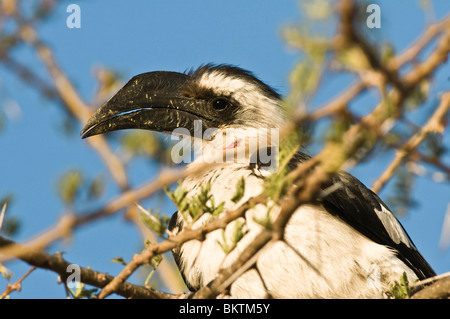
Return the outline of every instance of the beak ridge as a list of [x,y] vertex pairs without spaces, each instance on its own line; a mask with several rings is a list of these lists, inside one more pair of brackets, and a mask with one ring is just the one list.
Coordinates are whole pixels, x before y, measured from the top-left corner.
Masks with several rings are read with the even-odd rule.
[[193,121],[196,119],[209,120],[202,115],[205,110],[204,101],[194,99],[184,96],[183,91],[189,84],[190,76],[182,73],[161,71],[139,74],[127,82],[120,90],[101,106],[87,122],[81,132],[82,138],[117,130],[133,128],[154,130],[162,132],[169,132],[178,127],[185,127],[193,131]]

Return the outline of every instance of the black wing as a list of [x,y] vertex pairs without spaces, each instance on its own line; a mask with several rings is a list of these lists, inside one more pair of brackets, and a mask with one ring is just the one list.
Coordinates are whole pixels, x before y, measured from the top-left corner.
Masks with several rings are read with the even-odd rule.
[[[335,175],[329,184],[325,185],[324,189],[337,183],[336,189],[319,200],[328,212],[340,218],[363,235],[377,243],[383,245],[390,247],[396,251],[398,258],[414,271],[420,280],[437,275],[417,249],[401,224],[395,217],[386,205],[374,192],[369,189],[353,176],[345,172],[342,172]],[[302,153],[298,153],[291,161],[290,166],[308,159],[309,157]]]

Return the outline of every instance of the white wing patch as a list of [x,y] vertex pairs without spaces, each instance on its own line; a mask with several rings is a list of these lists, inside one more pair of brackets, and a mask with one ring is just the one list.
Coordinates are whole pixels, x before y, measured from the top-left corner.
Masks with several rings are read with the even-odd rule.
[[386,230],[391,238],[396,244],[400,244],[402,242],[409,248],[414,248],[414,246],[410,240],[402,227],[398,221],[395,217],[385,206],[381,204],[382,209],[380,210],[375,209],[376,214],[384,226]]

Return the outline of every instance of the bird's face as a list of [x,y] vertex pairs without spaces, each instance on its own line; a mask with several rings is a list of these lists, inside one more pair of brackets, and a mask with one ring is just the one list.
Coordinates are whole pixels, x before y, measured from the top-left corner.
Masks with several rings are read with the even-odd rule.
[[127,129],[145,129],[171,133],[177,129],[178,134],[184,132],[194,137],[211,138],[211,134],[203,134],[208,131],[230,129],[241,132],[253,129],[270,128],[278,128],[285,122],[285,115],[280,105],[280,97],[275,91],[248,72],[239,68],[226,65],[213,66],[206,65],[192,72],[182,73],[161,71],[145,73],[135,76],[113,96],[99,108],[86,124],[81,133],[83,138],[116,130]]

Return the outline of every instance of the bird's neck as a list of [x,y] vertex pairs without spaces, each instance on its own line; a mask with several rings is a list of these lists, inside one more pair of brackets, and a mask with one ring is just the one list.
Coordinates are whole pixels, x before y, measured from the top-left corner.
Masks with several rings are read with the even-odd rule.
[[195,148],[196,156],[193,164],[197,165],[206,164],[210,164],[220,166],[248,166],[263,163],[267,166],[274,165],[275,153],[278,149],[279,143],[279,128],[266,129],[244,128],[228,128],[219,130],[208,140],[196,141],[197,145]]

